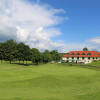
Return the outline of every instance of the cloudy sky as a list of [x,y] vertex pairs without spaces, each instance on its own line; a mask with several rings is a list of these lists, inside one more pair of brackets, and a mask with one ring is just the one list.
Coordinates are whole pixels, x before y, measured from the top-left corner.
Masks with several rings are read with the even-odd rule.
[[99,6],[100,2],[99,0],[0,0],[0,41],[4,41],[9,39],[13,39],[17,41],[18,42],[23,42],[29,45],[34,48],[35,47],[41,50],[50,49],[48,50],[56,49],[60,51],[61,52],[66,52],[70,50],[80,50],[84,47],[88,47],[91,50],[99,50],[100,52],[100,4]]

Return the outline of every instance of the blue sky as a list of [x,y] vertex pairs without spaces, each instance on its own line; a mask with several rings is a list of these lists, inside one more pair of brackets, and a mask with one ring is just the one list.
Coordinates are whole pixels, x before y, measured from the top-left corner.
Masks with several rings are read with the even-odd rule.
[[11,38],[15,39],[17,41],[24,42],[32,47],[35,47],[41,50],[50,49],[48,50],[56,49],[62,52],[64,51],[65,52],[71,50],[82,50],[82,48],[87,47],[91,50],[99,50],[100,48],[100,21],[100,0],[15,0],[17,1],[11,0],[1,0],[0,3],[0,11],[1,9],[0,17],[2,20],[1,19],[0,24],[2,26],[0,29],[0,41],[4,41]]
[[[89,40],[97,38],[100,36],[100,0],[40,0],[40,3],[43,4],[45,3],[48,4],[54,8],[59,9],[61,8],[65,10],[66,12],[67,13],[63,16],[67,16],[69,19],[63,22],[62,24],[58,25],[58,27],[61,31],[62,33],[63,34],[56,38],[58,38],[64,40],[65,44],[72,44],[70,43],[75,44],[73,43],[79,44],[77,43],[82,44],[80,43],[84,44],[84,42],[89,41],[87,40],[91,39]],[[87,47],[89,46],[85,44],[86,48]],[[93,48],[91,49],[95,49],[97,48]],[[32,3],[32,0],[31,1]]]
[[68,43],[73,42],[84,42],[84,41],[89,39],[90,38],[98,37],[100,34],[100,0],[40,0],[41,3],[47,3],[53,7],[58,9],[62,8],[63,9],[67,12],[66,16],[70,19],[69,20],[64,22],[60,25],[58,26],[61,30],[63,34],[59,37],[65,40],[64,41],[67,43],[68,41]]

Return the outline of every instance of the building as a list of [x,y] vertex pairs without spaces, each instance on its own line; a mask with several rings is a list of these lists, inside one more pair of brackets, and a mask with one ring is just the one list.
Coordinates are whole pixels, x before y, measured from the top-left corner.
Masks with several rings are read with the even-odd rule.
[[84,64],[90,63],[95,60],[100,60],[100,52],[94,51],[72,51],[67,53],[62,57],[62,59],[65,63],[66,62],[81,63],[85,63]]

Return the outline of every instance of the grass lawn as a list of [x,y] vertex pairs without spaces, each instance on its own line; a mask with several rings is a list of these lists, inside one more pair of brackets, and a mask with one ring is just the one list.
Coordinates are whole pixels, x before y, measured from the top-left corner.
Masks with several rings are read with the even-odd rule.
[[85,66],[85,68],[77,66],[70,66],[66,64],[50,64],[35,66],[27,66],[12,64],[11,65],[6,63],[2,64],[0,64],[0,100],[100,100],[100,70],[98,70],[87,68]]

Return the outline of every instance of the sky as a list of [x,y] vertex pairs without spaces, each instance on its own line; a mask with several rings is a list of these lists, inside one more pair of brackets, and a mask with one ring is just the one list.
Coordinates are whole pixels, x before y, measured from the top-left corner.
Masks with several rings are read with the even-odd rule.
[[9,39],[13,39],[17,41],[18,42],[23,42],[28,45],[32,48],[37,48],[41,50],[42,51],[46,49],[47,49],[51,50],[56,49],[60,52],[66,52],[72,50],[81,50],[85,47],[89,48],[89,50],[96,50],[100,51],[100,0],[0,0],[0,41],[5,41]]

